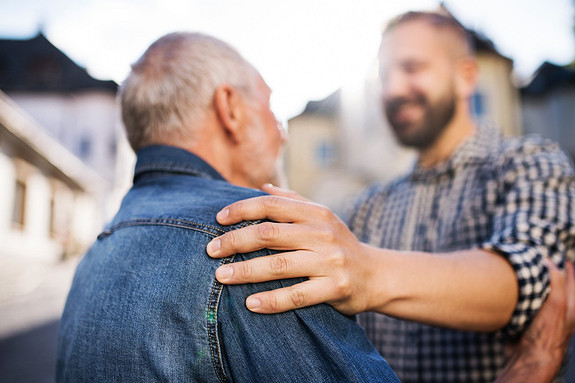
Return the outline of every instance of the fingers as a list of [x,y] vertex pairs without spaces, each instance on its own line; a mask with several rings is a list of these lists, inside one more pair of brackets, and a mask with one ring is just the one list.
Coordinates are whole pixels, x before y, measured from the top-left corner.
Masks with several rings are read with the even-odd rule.
[[566,264],[566,283],[567,305],[567,311],[566,316],[567,320],[566,327],[571,335],[575,330],[575,270],[573,263],[568,261]]
[[251,295],[246,300],[246,307],[251,311],[258,313],[267,314],[278,313],[322,303],[329,299],[330,287],[325,283],[319,280],[308,280],[295,285],[283,288]]
[[295,251],[295,252],[275,254],[270,256],[254,258],[246,261],[232,263],[221,266],[216,270],[216,277],[219,282],[226,284],[233,284],[254,283],[280,279],[301,277],[310,275],[319,263],[313,255],[305,251]]
[[575,330],[575,272],[573,262],[566,261],[566,269],[564,273],[554,264],[548,260],[546,262],[550,275],[550,280],[551,292],[548,298],[550,306],[556,308],[555,317],[564,317],[565,321],[562,328],[566,337],[565,340],[567,343]]
[[266,248],[277,250],[301,250],[309,233],[307,226],[303,225],[280,224],[271,222],[264,222],[256,225],[251,225],[235,230],[226,233],[214,239],[209,243],[206,248],[208,255],[214,258],[220,258],[239,253],[246,253],[260,250]]
[[278,222],[286,223],[301,222],[312,216],[319,214],[324,215],[328,214],[329,210],[322,206],[313,204],[310,202],[272,195],[268,195],[244,200],[236,202],[226,207],[219,212],[216,217],[218,222],[223,225],[228,225],[250,220],[264,220],[266,219]]
[[556,293],[550,295],[550,299],[554,299],[560,302],[565,300],[565,287],[566,283],[565,276],[561,270],[551,261],[549,259],[545,259],[545,263],[548,269],[550,277],[550,285],[551,291],[556,291]]
[[272,195],[284,197],[301,201],[304,201],[309,202],[309,200],[303,197],[297,193],[291,190],[277,187],[271,184],[266,184],[261,187],[261,190],[267,193]]

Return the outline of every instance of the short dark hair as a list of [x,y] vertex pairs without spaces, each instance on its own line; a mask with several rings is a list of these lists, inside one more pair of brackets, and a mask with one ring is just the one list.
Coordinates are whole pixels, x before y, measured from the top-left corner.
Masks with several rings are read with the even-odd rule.
[[414,11],[409,11],[395,17],[389,21],[384,29],[383,34],[384,36],[402,24],[412,21],[422,21],[436,28],[450,31],[462,41],[468,54],[473,55],[475,50],[473,40],[469,32],[452,16],[436,12]]

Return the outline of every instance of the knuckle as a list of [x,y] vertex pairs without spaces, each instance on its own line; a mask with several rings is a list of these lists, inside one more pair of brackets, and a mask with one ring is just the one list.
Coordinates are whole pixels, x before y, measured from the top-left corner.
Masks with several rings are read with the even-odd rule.
[[235,264],[234,265],[234,274],[238,273],[237,274],[239,279],[242,280],[248,280],[252,273],[252,269],[250,263],[248,262],[243,262]]
[[227,255],[233,254],[238,251],[238,238],[236,233],[232,231],[225,234],[219,237],[220,243],[220,248],[221,252]]
[[328,226],[325,226],[320,229],[320,235],[323,242],[329,244],[333,244],[337,241],[338,237],[336,231],[335,233],[334,229]]
[[305,304],[305,296],[303,292],[299,289],[293,289],[290,293],[290,298],[291,302],[296,308],[303,307]]
[[220,239],[222,248],[228,248],[235,249],[235,245],[237,244],[238,240],[236,231],[230,231],[220,236]]
[[275,211],[277,208],[281,203],[281,198],[277,196],[266,196],[263,200],[263,205],[266,210]]
[[268,304],[270,311],[274,312],[278,310],[280,306],[279,301],[276,295],[273,295],[269,298],[268,303]]
[[339,278],[335,284],[334,286],[336,295],[341,299],[341,298],[346,297],[350,294],[351,283],[350,279],[346,276],[342,276],[344,277]]
[[263,222],[265,223],[258,224],[257,227],[257,234],[259,239],[263,241],[266,241],[271,240],[277,238],[279,234],[279,230],[277,225],[271,222]]
[[332,211],[328,208],[324,206],[320,205],[316,205],[318,206],[318,217],[322,220],[330,220],[333,216],[333,215]]
[[335,249],[337,250],[331,252],[328,256],[328,260],[330,265],[334,268],[338,270],[345,270],[347,265],[347,262],[346,257],[344,252],[339,249]]
[[276,256],[269,257],[269,263],[270,269],[273,275],[276,276],[280,276],[286,274],[289,268],[289,264],[287,259],[283,256],[280,255]]

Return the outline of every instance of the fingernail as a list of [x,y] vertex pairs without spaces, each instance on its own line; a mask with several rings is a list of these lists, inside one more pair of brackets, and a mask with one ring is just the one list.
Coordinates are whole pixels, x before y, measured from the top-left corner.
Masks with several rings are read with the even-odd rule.
[[208,243],[207,248],[206,248],[209,255],[213,256],[217,256],[220,252],[221,245],[221,241],[217,238]]
[[226,265],[219,267],[216,271],[216,278],[219,280],[225,280],[231,278],[233,275],[233,267],[228,265]]
[[261,303],[260,299],[253,297],[248,297],[246,301],[246,307],[250,310],[258,309],[261,305]]
[[225,220],[229,215],[229,210],[227,207],[219,212],[218,213],[216,217],[218,221]]

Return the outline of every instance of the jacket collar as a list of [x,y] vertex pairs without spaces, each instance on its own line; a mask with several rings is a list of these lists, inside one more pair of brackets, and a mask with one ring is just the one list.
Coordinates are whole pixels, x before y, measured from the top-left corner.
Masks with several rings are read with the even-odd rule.
[[211,166],[195,154],[179,148],[162,145],[155,145],[141,148],[137,153],[137,160],[134,175],[134,182],[143,176],[153,173],[165,173],[182,174],[211,179],[225,181],[225,179]]

